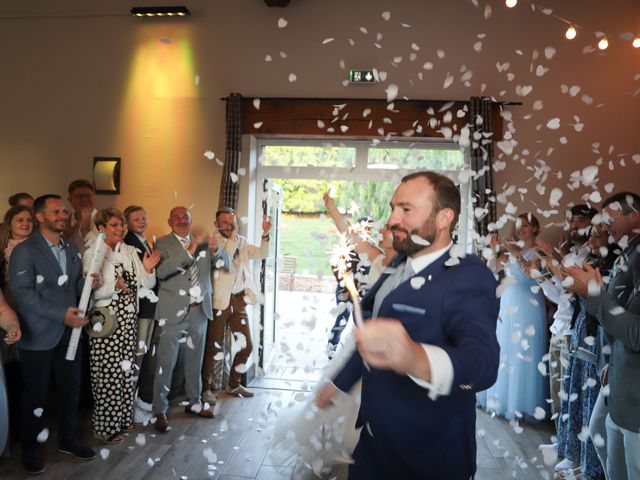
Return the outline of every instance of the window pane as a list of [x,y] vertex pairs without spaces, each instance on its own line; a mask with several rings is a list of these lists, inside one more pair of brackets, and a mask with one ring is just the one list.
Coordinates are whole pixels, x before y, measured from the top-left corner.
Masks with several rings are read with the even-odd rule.
[[353,224],[362,216],[371,216],[376,223],[374,231],[387,222],[389,214],[389,202],[396,186],[394,181],[346,181],[336,180],[332,181],[287,179],[269,179],[282,187],[282,211],[280,236],[281,248],[281,255],[289,255],[297,257],[297,271],[302,274],[305,270],[310,274],[331,275],[329,260],[330,253],[338,241],[338,232],[332,220],[326,213],[323,196],[326,191],[331,190],[334,196],[334,202],[349,222]]
[[464,165],[464,153],[459,150],[453,150],[426,148],[406,148],[384,147],[373,147],[368,149],[368,168],[373,169],[405,169],[410,170],[414,169],[423,170],[460,170]]
[[261,164],[268,166],[322,167],[352,168],[355,164],[356,152],[355,147],[332,146],[333,145],[319,146],[297,146],[265,145],[260,160]]

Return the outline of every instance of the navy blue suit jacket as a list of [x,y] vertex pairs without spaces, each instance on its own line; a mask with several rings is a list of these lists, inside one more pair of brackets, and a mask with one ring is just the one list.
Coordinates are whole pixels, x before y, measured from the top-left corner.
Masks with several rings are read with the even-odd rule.
[[[139,305],[138,318],[153,319],[155,315],[156,303],[152,303],[148,298],[139,298]],[[143,260],[146,249],[144,245],[133,232],[127,232],[124,238],[124,242],[129,245],[135,247],[141,261]],[[157,286],[153,290],[157,295]]]
[[[477,257],[470,255],[460,259],[460,263],[451,267],[444,264],[451,257],[447,252],[417,275],[425,278],[425,284],[419,289],[412,288],[409,281],[402,283],[385,298],[378,313],[379,317],[398,318],[414,341],[437,346],[446,351],[453,365],[454,377],[450,394],[431,401],[427,389],[421,387],[408,377],[391,371],[365,368],[357,351],[334,380],[337,387],[346,392],[361,376],[363,381],[358,425],[366,425],[361,435],[369,435],[368,444],[374,446],[374,457],[367,459],[396,478],[469,479],[476,471],[475,412],[475,393],[491,386],[496,380],[499,363],[499,348],[496,337],[496,324],[499,308],[495,293],[497,284],[492,274]],[[382,276],[362,300],[363,312],[371,312],[377,290],[388,275]],[[397,257],[390,266],[400,265],[405,259]]]
[[82,264],[77,247],[64,239],[66,246],[64,250],[66,257],[66,281],[60,285],[59,280],[63,273],[53,252],[40,232],[36,231],[32,236],[19,244],[12,253],[10,264],[10,282],[16,305],[22,332],[22,337],[19,343],[19,348],[27,350],[46,350],[54,348],[60,340],[65,330],[64,319],[68,307],[77,305],[84,282],[82,274]]

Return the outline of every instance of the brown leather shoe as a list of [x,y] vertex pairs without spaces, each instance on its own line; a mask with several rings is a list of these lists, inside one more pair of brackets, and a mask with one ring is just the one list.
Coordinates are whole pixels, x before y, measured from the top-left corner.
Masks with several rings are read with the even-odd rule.
[[167,418],[165,414],[157,414],[154,416],[155,420],[154,427],[157,431],[161,433],[165,433],[171,430],[172,428],[169,424]]
[[185,406],[185,412],[194,415],[205,418],[213,418],[214,416],[213,410],[210,408],[206,408],[201,404],[196,403]]

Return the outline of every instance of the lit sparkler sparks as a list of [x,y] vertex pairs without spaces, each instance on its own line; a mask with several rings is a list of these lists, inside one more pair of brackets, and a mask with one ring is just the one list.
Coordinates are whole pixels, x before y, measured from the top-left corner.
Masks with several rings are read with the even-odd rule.
[[[357,328],[363,325],[363,318],[360,303],[359,294],[355,285],[351,272],[353,268],[352,264],[354,260],[352,254],[356,252],[354,246],[350,241],[347,234],[340,234],[338,245],[331,252],[330,264],[336,269],[338,278],[342,280],[350,294],[352,300],[354,316]],[[363,226],[362,231],[366,230]]]

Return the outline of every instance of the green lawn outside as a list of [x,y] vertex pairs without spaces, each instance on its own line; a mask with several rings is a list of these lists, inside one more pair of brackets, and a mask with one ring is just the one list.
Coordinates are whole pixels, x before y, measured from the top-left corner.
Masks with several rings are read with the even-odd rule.
[[292,255],[297,257],[297,264],[296,273],[301,274],[305,272],[312,275],[332,275],[329,263],[330,251],[337,242],[338,234],[336,227],[329,217],[322,218],[318,215],[296,215],[283,213],[280,218],[280,256]]

